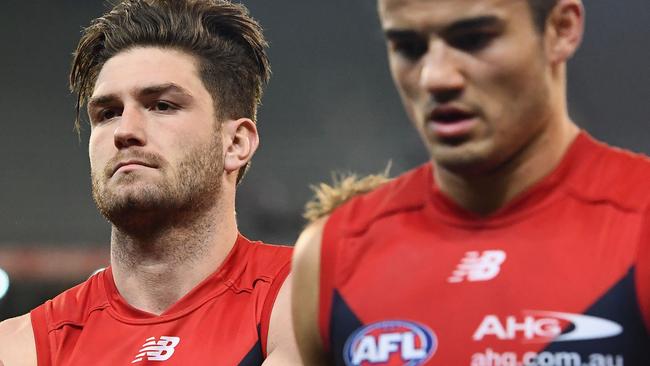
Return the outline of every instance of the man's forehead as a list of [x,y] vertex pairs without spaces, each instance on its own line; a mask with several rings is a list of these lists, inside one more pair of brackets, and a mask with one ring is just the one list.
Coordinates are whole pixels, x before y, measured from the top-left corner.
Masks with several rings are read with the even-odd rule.
[[137,48],[122,52],[107,60],[101,69],[97,78],[92,92],[93,96],[131,92],[158,85],[177,85],[185,90],[192,91],[202,86],[194,58],[185,52],[169,49],[162,49],[154,47]]
[[490,15],[504,15],[509,12],[522,10],[517,5],[527,5],[527,0],[378,0],[378,8],[383,28],[387,29],[398,28],[441,27],[462,19]]

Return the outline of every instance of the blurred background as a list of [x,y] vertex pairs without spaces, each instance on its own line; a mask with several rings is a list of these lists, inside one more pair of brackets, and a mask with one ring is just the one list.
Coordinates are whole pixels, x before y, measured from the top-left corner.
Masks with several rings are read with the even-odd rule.
[[[251,239],[292,244],[304,224],[301,214],[304,203],[311,197],[310,184],[331,180],[332,172],[355,172],[363,174],[379,172],[392,160],[392,176],[427,160],[425,152],[403,112],[388,72],[383,40],[376,14],[374,0],[242,0],[264,27],[269,42],[273,76],[260,109],[259,126],[262,141],[251,170],[238,191],[238,218],[241,231]],[[87,151],[88,127],[79,139],[73,131],[74,101],[67,88],[68,67],[82,28],[108,8],[102,0],[11,0],[4,2],[0,18],[0,106],[1,110],[0,155],[4,158],[0,175],[0,269],[0,320],[28,311],[44,300],[81,281],[108,262],[109,225],[96,211],[91,198]],[[646,0],[587,0],[587,28],[583,46],[569,65],[569,95],[572,117],[591,134],[611,144],[650,154],[650,94],[648,86],[650,79],[650,3]]]

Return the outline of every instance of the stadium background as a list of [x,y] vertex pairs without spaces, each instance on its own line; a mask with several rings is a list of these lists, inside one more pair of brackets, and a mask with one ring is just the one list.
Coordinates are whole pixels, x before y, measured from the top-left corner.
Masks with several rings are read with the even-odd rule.
[[[243,2],[264,27],[269,41],[273,75],[258,117],[262,143],[251,170],[238,192],[238,218],[241,231],[251,238],[292,244],[304,223],[301,217],[302,206],[311,195],[309,184],[330,180],[333,171],[368,173],[381,171],[391,160],[393,176],[426,160],[426,154],[404,115],[388,73],[383,42],[373,0],[249,0]],[[25,312],[48,298],[87,277],[93,270],[107,264],[109,226],[95,210],[90,194],[87,152],[87,126],[79,140],[72,130],[74,100],[67,90],[68,66],[81,29],[107,8],[103,1],[59,0],[5,1],[0,12],[0,81],[0,104],[1,110],[0,155],[3,161],[0,177],[0,265],[12,278],[8,293],[0,301],[0,320]],[[569,96],[572,116],[581,126],[608,143],[650,154],[650,91],[649,2],[645,0],[587,0],[587,31],[582,48],[569,65]]]

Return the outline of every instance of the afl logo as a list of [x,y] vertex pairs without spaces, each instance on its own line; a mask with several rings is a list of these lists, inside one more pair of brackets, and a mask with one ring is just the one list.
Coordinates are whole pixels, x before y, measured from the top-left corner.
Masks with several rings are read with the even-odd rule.
[[394,366],[416,366],[421,365],[429,359],[435,352],[437,348],[437,339],[433,331],[423,325],[410,321],[394,320],[372,323],[357,330],[345,341],[343,357],[347,366],[389,365]]

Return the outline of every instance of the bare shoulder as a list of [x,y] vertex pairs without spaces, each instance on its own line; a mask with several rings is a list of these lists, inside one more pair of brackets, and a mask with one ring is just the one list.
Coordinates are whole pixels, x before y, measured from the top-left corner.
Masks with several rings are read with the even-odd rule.
[[37,366],[36,350],[30,315],[26,314],[21,316],[13,318],[0,322],[0,343],[3,347],[0,347],[0,362],[4,363],[4,366]]
[[321,337],[318,320],[319,315],[321,255],[322,238],[325,227],[330,215],[339,207],[355,197],[373,190],[390,180],[386,173],[366,176],[360,178],[355,175],[335,177],[333,184],[322,183],[316,186],[312,187],[315,193],[313,199],[307,203],[304,217],[310,222],[299,237],[294,248],[292,267],[292,281],[291,302],[293,326],[301,357],[305,365],[316,366],[324,366],[328,364]]
[[304,327],[310,328],[310,331],[317,330],[318,303],[319,297],[320,265],[322,237],[325,225],[329,216],[324,216],[314,221],[306,227],[299,237],[295,245],[292,266],[293,277],[292,284],[292,302],[294,318],[294,324]]
[[[321,240],[325,225],[330,215],[323,215],[323,216],[316,218],[308,224],[306,228],[303,230],[295,244],[293,257],[294,261],[294,265],[297,261],[304,260],[310,260],[319,259],[320,255]],[[314,255],[318,255],[318,258],[313,258]]]
[[314,220],[302,233],[297,241],[294,253],[293,265],[292,309],[294,329],[300,353],[304,364],[317,366],[326,365],[325,358],[318,325],[319,296],[320,260],[321,237],[328,215]]
[[322,238],[325,225],[329,216],[323,216],[310,223],[303,231],[296,242],[293,255],[292,269],[293,275],[293,291],[292,298],[294,298],[293,305],[297,305],[296,300],[300,303],[305,302],[313,303],[315,300],[317,306],[318,292],[318,287],[320,272],[320,257]]

